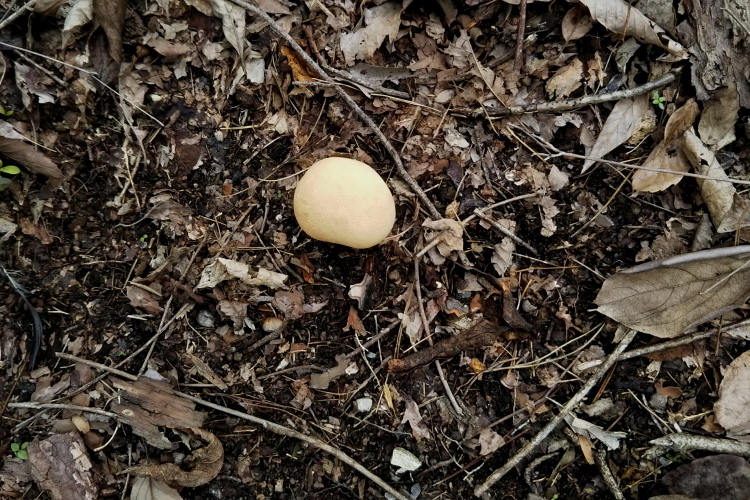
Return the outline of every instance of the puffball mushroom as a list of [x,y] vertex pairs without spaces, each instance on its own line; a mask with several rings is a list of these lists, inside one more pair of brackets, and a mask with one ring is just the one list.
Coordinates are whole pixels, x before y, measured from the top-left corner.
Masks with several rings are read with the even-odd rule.
[[390,190],[377,172],[365,163],[350,159],[335,157],[330,157],[317,162],[308,169],[297,185],[294,197],[294,213],[300,227],[312,238],[327,242],[339,244],[359,249],[372,247],[383,241],[389,234],[395,222],[395,204]]

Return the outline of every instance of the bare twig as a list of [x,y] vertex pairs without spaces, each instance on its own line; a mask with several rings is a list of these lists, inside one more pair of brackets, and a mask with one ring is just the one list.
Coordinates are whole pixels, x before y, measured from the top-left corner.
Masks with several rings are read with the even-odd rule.
[[201,405],[254,423],[261,426],[265,429],[280,435],[303,441],[334,456],[359,472],[372,481],[385,491],[400,500],[411,500],[400,492],[389,485],[379,477],[340,450],[318,439],[299,432],[289,428],[264,419],[209,402],[187,394],[176,391],[173,393]]
[[[422,298],[419,274],[419,258],[414,258],[415,274],[414,283],[418,304],[418,308],[423,325],[423,330],[428,342],[430,346],[435,345],[429,327],[429,322],[426,315]],[[460,416],[464,415],[463,410],[458,403],[446,379],[439,360],[435,360],[435,364],[442,384],[454,410]]]
[[95,408],[64,404],[48,403],[18,402],[20,403],[9,403],[8,408],[23,408],[40,410],[51,409],[78,411],[92,413],[112,418],[117,420],[120,416],[114,413]]
[[[377,125],[339,85],[333,87],[339,96],[373,132],[393,159],[399,176],[405,181],[421,201],[435,220],[442,219],[441,215],[427,195],[413,178],[407,172],[400,158],[399,154]],[[244,8],[265,21],[291,48],[295,50],[304,61],[325,81],[333,82],[333,80],[299,45],[275,20],[258,7],[243,0],[229,0],[235,4]]]
[[30,0],[6,18],[0,23],[0,30],[4,29],[7,26],[14,21],[26,11],[31,11],[34,7],[36,3],[36,0]]
[[105,371],[123,378],[134,381],[138,381],[138,377],[134,375],[100,363],[92,361],[62,352],[56,352],[55,356],[61,359],[64,359],[78,363],[81,363],[100,370]]
[[539,255],[538,254],[537,250],[519,237],[490,217],[484,213],[477,209],[474,209],[474,215],[475,215],[492,225],[495,229],[515,242],[519,244],[530,251],[535,255]]
[[561,424],[573,408],[583,401],[590,391],[618,360],[620,356],[637,335],[636,331],[630,330],[600,368],[566,404],[561,408],[559,413],[520,450],[503,466],[495,471],[480,485],[475,488],[474,492],[477,497],[481,496],[494,484],[503,477],[528,455],[550,434]]
[[673,433],[650,441],[651,445],[670,449],[681,452],[687,452],[695,450],[708,451],[714,453],[719,453],[730,454],[750,458],[750,444],[730,439],[713,438],[704,436],[681,433]]
[[516,72],[520,72],[523,70],[524,62],[524,43],[526,19],[527,7],[527,0],[520,0],[519,7],[519,15],[515,53],[514,68]]
[[616,500],[625,500],[625,497],[621,491],[616,478],[613,474],[607,462],[606,451],[603,449],[596,449],[594,452],[594,458],[604,481],[615,499]]
[[[497,116],[515,115],[529,113],[553,113],[567,111],[586,106],[600,104],[606,102],[617,101],[622,99],[644,94],[668,85],[676,80],[677,75],[673,73],[669,73],[654,81],[629,89],[602,94],[590,95],[568,100],[543,102],[497,109],[490,109],[486,110],[490,115]],[[477,110],[473,112],[477,116],[484,114],[485,110]]]

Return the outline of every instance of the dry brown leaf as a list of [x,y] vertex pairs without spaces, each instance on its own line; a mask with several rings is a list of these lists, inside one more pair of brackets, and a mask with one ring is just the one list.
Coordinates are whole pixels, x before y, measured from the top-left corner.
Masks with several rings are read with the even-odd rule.
[[595,301],[600,312],[630,328],[662,338],[671,338],[682,334],[688,326],[711,318],[729,308],[741,305],[750,292],[750,245],[725,249],[717,249],[686,254],[640,265],[611,276],[605,281]]
[[593,26],[593,21],[586,8],[579,4],[570,9],[563,18],[561,25],[562,34],[566,42],[579,39],[586,35]]
[[130,500],[182,500],[181,495],[174,489],[150,477],[137,477],[133,482],[130,496]]
[[186,352],[184,356],[187,361],[195,367],[198,373],[212,384],[224,391],[228,390],[228,385],[218,376],[210,366],[198,357],[191,353]]
[[275,289],[284,287],[284,282],[288,277],[287,275],[260,268],[255,272],[252,267],[247,264],[229,259],[220,258],[203,269],[199,283],[195,289],[208,288],[213,288],[221,282],[228,279],[237,278],[246,284],[252,286],[265,286],[269,288]]
[[437,237],[441,239],[437,246],[438,252],[444,257],[448,257],[452,251],[458,251],[463,250],[463,226],[458,221],[450,219],[442,219],[435,221],[427,219],[421,226],[436,231],[441,231]]
[[217,310],[227,317],[233,322],[234,331],[241,331],[244,327],[244,323],[247,313],[248,303],[224,299],[217,304]]
[[400,424],[409,423],[411,427],[413,437],[418,441],[430,437],[430,432],[421,415],[417,404],[411,398],[406,398],[405,401],[406,404],[404,414]]
[[224,451],[221,443],[214,434],[199,428],[189,429],[208,444],[196,450],[184,459],[184,464],[190,467],[189,472],[172,463],[153,465],[143,465],[132,467],[122,472],[140,476],[148,476],[168,485],[173,484],[185,487],[196,487],[207,483],[215,478],[221,470],[224,462]]
[[292,71],[292,77],[294,81],[299,81],[304,82],[315,81],[308,70],[306,65],[299,55],[292,49],[284,45],[280,47],[281,52],[287,59],[289,65]]
[[719,387],[719,397],[714,406],[717,423],[726,429],[729,437],[746,441],[750,438],[750,399],[750,351],[746,351],[734,360],[729,366]]
[[635,97],[623,99],[616,103],[608,117],[589,155],[589,159],[584,162],[582,173],[587,170],[599,159],[627,141],[641,124],[649,107],[649,102],[647,94]]
[[692,131],[688,129],[683,138],[683,151],[696,172],[718,179],[696,179],[701,191],[701,196],[708,208],[717,232],[722,233],[733,232],[750,224],[750,212],[746,201],[738,195],[733,185],[729,182],[724,182],[720,180],[729,178],[715,156]]
[[548,81],[546,85],[546,92],[550,98],[563,98],[567,97],[576,90],[582,86],[581,80],[583,76],[583,64],[578,57],[574,57],[569,64],[557,71]]
[[292,292],[285,292],[276,292],[272,304],[282,312],[288,320],[295,320],[300,318],[305,314],[304,309],[304,294],[298,291]]
[[34,224],[27,218],[23,218],[19,220],[19,225],[23,233],[27,235],[32,235],[39,239],[43,244],[47,245],[52,243],[55,241],[45,228],[39,226]]
[[133,285],[127,286],[126,290],[127,296],[132,306],[138,308],[142,309],[149,313],[156,315],[162,313],[163,309],[153,295],[143,288]]
[[[690,99],[681,107],[674,112],[667,122],[664,139],[653,150],[642,166],[664,169],[679,172],[687,172],[690,168],[690,163],[683,151],[682,137],[692,126],[699,113],[699,109],[695,99]],[[646,192],[657,192],[662,191],[679,182],[684,177],[679,174],[669,174],[644,170],[637,170],[633,177],[632,184],[634,190]]]
[[581,3],[587,7],[593,19],[605,26],[608,30],[620,35],[632,36],[643,42],[659,46],[671,53],[677,60],[687,58],[687,52],[682,46],[667,36],[664,30],[647,18],[636,8],[624,0],[581,0]]
[[350,307],[346,326],[344,327],[344,331],[348,331],[350,328],[358,335],[363,336],[367,334],[366,330],[361,320],[358,315],[357,311],[354,307]]
[[339,377],[345,374],[350,362],[345,355],[338,355],[335,357],[337,365],[321,373],[314,373],[310,375],[310,380],[309,387],[313,389],[324,390],[328,389],[330,382]]
[[391,43],[395,42],[400,26],[400,17],[403,9],[402,2],[390,1],[374,7],[364,9],[363,17],[365,26],[351,33],[344,33],[340,35],[340,47],[346,61],[347,66],[351,66],[358,60],[368,60],[387,38]]
[[46,155],[38,151],[31,145],[17,139],[11,139],[0,137],[0,152],[35,174],[44,175],[51,178],[59,179],[63,177],[62,173],[54,162]]
[[81,27],[89,23],[93,18],[93,0],[76,0],[71,2],[71,6],[66,16],[62,32],[62,48],[67,47],[71,41],[76,35]]
[[705,103],[703,112],[698,127],[698,135],[705,144],[716,147],[711,149],[717,150],[735,139],[734,128],[738,118],[739,106],[739,96],[736,84],[732,81],[727,87],[723,87],[716,91],[710,100]]
[[245,57],[246,33],[246,13],[244,9],[234,4],[228,0],[210,0],[214,15],[222,20],[223,33],[227,40],[237,52],[239,56],[238,61],[244,61]]
[[102,28],[108,40],[108,50],[111,58],[119,65],[122,61],[122,53],[123,47],[122,34],[125,24],[127,0],[94,0],[93,5],[93,15],[94,19]]
[[480,455],[485,456],[489,455],[501,447],[502,447],[505,442],[502,436],[501,436],[489,428],[485,428],[479,433]]

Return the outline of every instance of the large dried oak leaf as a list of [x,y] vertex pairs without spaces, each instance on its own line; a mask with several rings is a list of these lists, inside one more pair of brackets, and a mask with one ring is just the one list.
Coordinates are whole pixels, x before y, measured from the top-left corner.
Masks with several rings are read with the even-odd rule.
[[595,301],[599,307],[598,311],[632,329],[664,338],[670,338],[680,335],[689,325],[712,318],[731,307],[743,304],[750,291],[750,246],[728,248],[686,254],[641,265],[610,276],[604,283]]

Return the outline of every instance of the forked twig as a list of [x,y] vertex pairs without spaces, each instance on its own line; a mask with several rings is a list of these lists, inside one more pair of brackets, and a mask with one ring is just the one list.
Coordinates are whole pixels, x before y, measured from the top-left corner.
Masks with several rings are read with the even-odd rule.
[[[333,89],[339,96],[373,132],[393,159],[398,174],[409,186],[425,206],[432,217],[436,220],[443,218],[427,195],[413,178],[407,172],[400,158],[399,154],[377,125],[361,108],[339,85],[334,85]],[[243,0],[229,0],[233,3],[251,12],[265,21],[307,64],[311,68],[325,81],[334,83],[334,81],[299,45],[275,20],[258,7]]]
[[480,485],[474,489],[475,496],[480,497],[494,484],[502,478],[528,455],[550,434],[562,423],[571,410],[581,402],[599,381],[619,359],[619,357],[633,340],[638,332],[630,330],[600,368],[566,404],[561,408],[559,413],[542,429],[517,453],[503,466],[495,471]]

